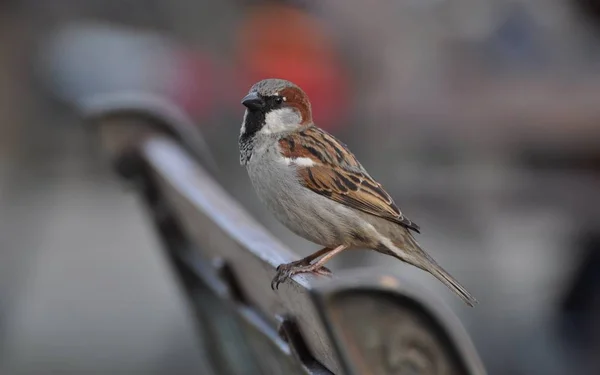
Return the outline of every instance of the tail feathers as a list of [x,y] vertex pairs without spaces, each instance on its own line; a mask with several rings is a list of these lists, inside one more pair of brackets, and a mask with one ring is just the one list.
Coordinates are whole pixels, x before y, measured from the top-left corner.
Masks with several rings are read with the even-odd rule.
[[475,297],[468,292],[463,286],[446,271],[439,265],[434,263],[427,266],[424,268],[443,283],[450,289],[455,293],[468,305],[472,307],[478,302]]
[[407,243],[406,244],[408,248],[404,251],[405,256],[399,258],[409,263],[430,273],[460,297],[465,303],[471,307],[478,303],[475,297],[471,294],[455,279],[445,270],[429,255],[423,250],[413,237],[409,234]]

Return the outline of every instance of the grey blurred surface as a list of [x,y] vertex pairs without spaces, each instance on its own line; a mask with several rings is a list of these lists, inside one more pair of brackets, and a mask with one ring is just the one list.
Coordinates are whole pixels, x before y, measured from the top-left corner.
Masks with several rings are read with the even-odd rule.
[[[74,373],[131,374],[199,373],[200,359],[193,326],[184,301],[162,256],[151,223],[146,219],[143,207],[103,166],[80,147],[70,150],[67,144],[61,151],[56,150],[46,164],[31,174],[22,158],[8,161],[12,171],[9,181],[4,180],[4,192],[1,204],[3,215],[3,264],[11,266],[13,273],[3,285],[12,295],[4,294],[0,297],[9,303],[3,310],[4,342],[4,374]],[[86,143],[82,129],[71,127],[65,129],[71,134],[62,139]]]
[[193,324],[183,298],[163,258],[152,227],[135,195],[118,182],[100,157],[90,135],[72,115],[55,103],[50,103],[32,82],[28,59],[32,44],[32,19],[19,11],[0,16],[0,357],[0,374],[190,374],[207,373],[202,367]]

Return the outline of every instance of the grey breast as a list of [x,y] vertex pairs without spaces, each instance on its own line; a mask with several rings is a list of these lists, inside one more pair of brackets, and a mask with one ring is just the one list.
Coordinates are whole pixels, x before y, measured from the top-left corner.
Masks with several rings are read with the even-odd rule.
[[297,174],[295,170],[281,161],[277,147],[277,142],[267,147],[263,147],[256,150],[247,166],[250,178],[259,198],[270,210],[282,224],[298,235],[323,246],[336,246],[344,242],[343,224],[344,220],[340,216],[340,207],[332,201],[317,194],[304,187],[299,183]]

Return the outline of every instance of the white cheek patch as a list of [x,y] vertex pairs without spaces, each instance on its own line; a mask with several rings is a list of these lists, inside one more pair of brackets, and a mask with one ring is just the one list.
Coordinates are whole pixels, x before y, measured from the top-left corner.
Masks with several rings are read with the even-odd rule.
[[282,108],[274,110],[267,113],[265,117],[265,125],[259,132],[263,134],[273,134],[285,131],[292,130],[300,126],[301,119],[297,112],[290,108]]
[[284,156],[283,161],[286,165],[295,165],[305,167],[310,167],[316,165],[316,163],[310,158],[303,157],[295,158],[289,158],[285,157]]

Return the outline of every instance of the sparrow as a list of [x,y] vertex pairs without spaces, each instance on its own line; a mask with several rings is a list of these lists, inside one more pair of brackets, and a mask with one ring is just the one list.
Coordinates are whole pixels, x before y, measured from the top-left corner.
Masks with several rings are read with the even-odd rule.
[[310,100],[303,90],[293,83],[282,79],[265,79],[253,85],[241,103],[246,107],[239,137],[240,163],[245,166],[254,189],[259,198],[282,224],[296,234],[324,248],[300,260],[279,266],[271,284],[272,289],[278,288],[281,283],[298,273],[310,273],[320,275],[331,275],[324,264],[345,250],[358,248],[369,249],[394,257],[428,272],[438,279],[464,300],[471,307],[478,302],[469,292],[422,249],[415,239],[413,233],[420,233],[420,227],[403,215],[383,186],[372,178],[344,143],[313,124]]

